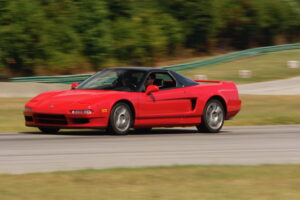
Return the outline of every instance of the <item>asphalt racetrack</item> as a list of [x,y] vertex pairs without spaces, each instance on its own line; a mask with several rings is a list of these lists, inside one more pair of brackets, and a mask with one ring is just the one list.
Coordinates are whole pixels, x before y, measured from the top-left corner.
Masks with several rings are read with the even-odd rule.
[[81,131],[73,132],[67,131],[57,134],[50,135],[40,134],[39,132],[27,133],[14,133],[0,134],[0,173],[18,173],[41,172],[82,169],[93,168],[98,169],[102,168],[125,167],[154,166],[200,164],[236,164],[245,165],[268,164],[300,164],[300,125],[292,125],[288,126],[260,126],[238,127],[224,127],[222,132],[218,134],[198,134],[194,128],[160,129],[156,129],[151,132],[146,134],[132,133],[126,136],[114,136],[95,131]]

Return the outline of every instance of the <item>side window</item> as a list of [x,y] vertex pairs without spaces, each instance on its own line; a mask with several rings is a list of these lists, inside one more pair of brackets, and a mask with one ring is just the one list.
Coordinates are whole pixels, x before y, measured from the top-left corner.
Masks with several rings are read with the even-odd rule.
[[155,73],[155,79],[153,84],[158,86],[160,89],[164,89],[175,88],[176,86],[176,81],[167,73]]
[[144,72],[136,72],[132,73],[132,77],[134,83],[135,81],[135,85],[136,84],[141,82],[144,75]]

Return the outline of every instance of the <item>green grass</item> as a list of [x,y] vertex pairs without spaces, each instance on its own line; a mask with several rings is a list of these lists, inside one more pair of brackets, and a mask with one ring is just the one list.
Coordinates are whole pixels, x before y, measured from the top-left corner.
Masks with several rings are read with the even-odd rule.
[[300,199],[300,165],[263,165],[261,166],[195,166],[165,167],[126,169],[92,170],[35,174],[15,175],[0,175],[0,199],[3,200],[64,200],[68,199],[77,200],[139,200],[189,200],[193,199],[210,200],[230,200],[235,199],[272,200],[281,200],[283,199],[296,200]]
[[22,131],[27,130],[25,131],[37,130],[33,128],[26,128],[24,124],[25,124],[23,114],[24,107],[25,103],[30,99],[28,98],[0,98],[0,132],[9,132]]
[[[275,125],[300,124],[300,103],[300,95],[290,96],[273,96],[264,95],[266,96],[254,95],[241,95],[242,103],[242,108],[240,112],[236,117],[231,120],[225,122],[225,126],[230,126],[234,125],[238,126],[249,125]],[[23,111],[24,105],[28,98],[0,98],[0,132],[30,131],[37,131],[37,128],[31,128],[25,127],[24,122],[22,111]]]
[[[292,60],[296,60],[300,61],[300,50],[290,50],[288,51],[282,51],[274,53],[258,56],[248,58],[217,65],[208,67],[201,68],[180,72],[180,73],[189,77],[192,79],[195,79],[195,75],[200,74],[207,75],[209,80],[218,80],[233,81],[238,84],[242,84],[246,83],[266,81],[287,78],[291,77],[300,76],[300,68],[296,69],[291,69],[287,67],[287,61]],[[252,70],[253,76],[252,78],[239,78],[239,70]]]
[[242,107],[240,112],[236,117],[231,120],[225,122],[225,125],[238,125],[236,126],[245,125],[281,125],[296,124],[300,124],[300,95],[286,95],[282,96],[272,95],[241,95],[242,103]]

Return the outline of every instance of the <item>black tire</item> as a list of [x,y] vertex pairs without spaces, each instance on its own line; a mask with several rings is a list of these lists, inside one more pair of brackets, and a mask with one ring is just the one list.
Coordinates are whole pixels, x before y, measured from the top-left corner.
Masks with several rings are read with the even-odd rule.
[[213,100],[209,100],[204,109],[204,111],[201,119],[201,124],[198,125],[197,128],[199,132],[210,133],[218,133],[221,129],[223,127],[225,115],[224,107],[222,103],[219,100],[215,99],[211,99]]
[[147,133],[151,132],[152,128],[135,128],[135,132],[138,133]]
[[121,102],[115,105],[111,111],[110,115],[109,126],[109,130],[116,134],[117,135],[126,135],[131,127],[133,123],[132,111],[128,104]]
[[60,129],[59,128],[55,128],[47,127],[48,128],[44,127],[38,127],[41,132],[43,133],[50,134],[54,134],[58,133]]

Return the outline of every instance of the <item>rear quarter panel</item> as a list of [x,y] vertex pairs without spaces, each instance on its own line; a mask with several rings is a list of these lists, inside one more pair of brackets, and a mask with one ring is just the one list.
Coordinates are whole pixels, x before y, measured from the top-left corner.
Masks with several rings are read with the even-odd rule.
[[202,115],[205,106],[208,101],[213,98],[221,98],[224,100],[226,112],[226,116],[225,119],[229,119],[235,116],[239,111],[241,107],[241,102],[236,85],[232,82],[228,82],[216,81],[217,82],[213,82],[210,84],[200,84],[196,86],[188,87],[187,90],[189,95],[193,98],[197,98],[196,110],[197,114]]

